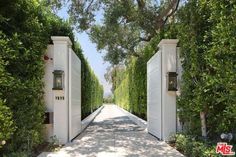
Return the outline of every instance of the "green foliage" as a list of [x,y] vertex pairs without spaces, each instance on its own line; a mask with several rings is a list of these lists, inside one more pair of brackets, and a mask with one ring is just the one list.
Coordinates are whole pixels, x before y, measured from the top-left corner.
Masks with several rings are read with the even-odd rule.
[[[215,0],[208,4],[210,5],[211,15],[209,19],[213,24],[211,31],[207,38],[212,38],[211,45],[205,58],[208,67],[207,72],[203,75],[206,81],[208,93],[211,92],[214,99],[211,99],[211,103],[215,105],[210,109],[209,118],[217,117],[214,120],[210,121],[209,126],[213,126],[213,127],[209,127],[214,134],[214,128],[216,133],[225,132],[236,132],[236,128],[232,126],[236,126],[236,31],[235,33],[236,24],[234,21],[236,17],[236,1],[224,2],[226,1],[217,1]],[[219,123],[214,127],[214,125],[215,123]]]
[[234,1],[229,2],[223,1],[209,1],[201,0],[197,1],[191,0],[179,10],[177,17],[179,22],[176,26],[178,37],[180,39],[181,55],[183,59],[183,71],[181,93],[178,103],[180,110],[180,117],[183,122],[186,122],[188,131],[192,134],[200,135],[201,127],[199,113],[201,112],[205,112],[207,116],[207,126],[208,136],[211,138],[216,138],[223,132],[235,132],[236,114],[235,110],[236,102],[236,83],[235,79],[236,77],[235,68],[236,62],[235,58],[236,46],[235,30],[236,26],[233,20],[236,16],[236,2]]
[[81,61],[81,66],[82,78],[81,82],[82,86],[82,104],[81,108],[82,114],[82,119],[83,119],[98,108],[103,104],[103,89],[102,85],[100,85],[99,81],[94,73],[90,67],[87,61],[84,57],[82,53],[82,51],[79,45],[80,44],[74,44],[74,50],[75,52],[79,57]]
[[[179,116],[188,132],[195,135],[201,136],[201,127],[200,112],[206,113],[206,121],[208,136],[211,139],[217,139],[222,132],[231,132],[235,133],[236,119],[236,83],[236,66],[236,55],[236,40],[235,31],[236,25],[234,21],[236,14],[236,2],[232,1],[228,2],[222,1],[189,0],[181,7],[172,23],[169,23],[156,39],[150,42],[144,50],[140,49],[143,55],[139,57],[128,60],[125,76],[119,77],[119,73],[115,78],[123,78],[121,84],[118,80],[118,87],[115,86],[115,97],[116,103],[128,110],[138,115],[143,112],[145,112],[146,104],[142,99],[146,99],[146,95],[141,93],[141,91],[146,91],[146,68],[146,63],[150,57],[141,57],[144,55],[152,54],[156,51],[155,48],[161,38],[178,38],[180,41],[181,53],[183,72],[181,86],[181,95],[178,99]],[[144,106],[140,107],[143,102]]]
[[[107,53],[105,54],[104,59],[104,60],[109,62],[113,65],[116,65],[120,63],[131,55],[138,55],[135,51],[135,49],[139,40],[140,33],[136,27],[136,29],[134,28],[132,29],[128,27],[120,25],[121,24],[114,22],[116,23],[111,23],[107,24],[104,26],[96,26],[92,27],[90,33],[90,37],[92,41],[93,42],[97,44],[97,49],[102,52],[105,49]],[[113,35],[115,31],[116,35]],[[126,36],[128,37],[123,37]]]
[[12,152],[6,155],[3,155],[3,157],[29,157],[28,153],[26,152]]
[[103,99],[103,103],[110,104],[114,104],[115,103],[114,100],[114,96],[112,95],[110,95],[108,96]]
[[[114,65],[121,63],[125,60],[131,56],[139,56],[139,54],[136,50],[141,46],[142,46],[144,42],[149,41],[157,35],[159,31],[165,24],[169,16],[174,13],[178,5],[180,0],[168,0],[156,1],[134,0],[119,1],[115,0],[91,0],[81,1],[71,0],[69,6],[68,11],[70,15],[70,20],[74,23],[77,30],[86,30],[90,33],[90,37],[93,42],[97,44],[97,49],[101,51],[101,52],[105,52],[104,59]],[[60,8],[63,2],[68,2],[68,0],[64,0],[58,1],[53,0],[49,2],[54,6],[58,6]],[[96,19],[96,14],[103,14],[103,19],[99,20],[99,24],[97,24]]]
[[128,74],[119,86],[115,91],[114,93],[115,97],[115,103],[121,107],[129,111],[130,111],[130,100],[129,95],[130,95],[128,83],[129,83],[128,76]]
[[[13,1],[0,2],[0,84],[0,99],[5,101],[4,105],[9,109],[9,115],[12,113],[15,130],[9,130],[9,134],[6,134],[6,145],[0,151],[0,155],[4,154],[8,156],[16,156],[17,152],[27,152],[28,155],[32,154],[32,150],[43,140],[42,132],[45,108],[43,101],[43,83],[42,79],[44,75],[44,65],[43,56],[47,46],[50,42],[50,36],[55,35],[69,36],[73,43],[73,48],[82,61],[83,70],[82,71],[82,88],[85,83],[87,87],[82,89],[82,115],[87,115],[100,105],[102,104],[103,98],[103,90],[97,79],[84,58],[80,48],[75,48],[75,44],[72,27],[68,23],[63,21],[50,12],[49,8],[40,5],[38,1],[30,0],[11,0]],[[89,108],[89,111],[83,111],[83,108]],[[15,152],[15,154],[8,154],[11,152]],[[13,135],[9,135],[14,131]],[[8,124],[11,125],[11,120]]]
[[43,24],[44,18],[40,16],[41,14],[41,8],[36,1],[29,1],[23,0],[21,1],[9,1],[0,6],[0,13],[1,17],[0,24],[0,57],[4,64],[4,70],[1,78],[0,87],[0,97],[2,100],[6,100],[5,105],[8,106],[13,114],[13,119],[16,129],[11,137],[7,142],[7,146],[3,148],[2,152],[14,152],[24,150],[30,152],[32,148],[41,142],[42,138],[41,132],[43,125],[42,126],[44,112],[43,97],[43,84],[42,79],[43,75],[44,63],[41,56],[43,55],[48,42],[48,36],[44,22]]
[[[146,77],[143,76],[146,76],[146,60],[147,59],[139,57],[141,58],[132,58],[126,70],[126,74],[125,77],[119,85],[115,90],[115,102],[123,108],[133,113],[142,118],[146,119]],[[120,73],[116,74],[119,75],[119,74]]]
[[159,37],[157,37],[151,41],[145,48],[143,51],[144,55],[141,56],[137,58],[138,57],[133,57],[130,59],[126,69],[125,72],[121,71],[116,71],[115,76],[113,76],[114,80],[113,83],[117,84],[117,86],[115,86],[115,90],[114,94],[115,98],[115,103],[123,108],[140,117],[141,118],[146,119],[147,113],[147,101],[146,103],[147,97],[147,75],[146,64],[147,62],[155,52],[156,48],[156,47],[155,43],[159,41]]
[[10,139],[12,135],[15,130],[14,123],[12,117],[12,113],[10,109],[6,106],[4,104],[2,100],[0,100],[0,125],[1,123],[0,130],[0,150],[5,144],[3,146],[3,142],[4,143],[9,139]]
[[[181,96],[178,103],[180,109],[180,116],[183,121],[185,121],[185,117],[188,118],[189,126],[189,131],[193,134],[200,134],[200,118],[199,116],[201,111],[206,111],[207,103],[205,99],[207,93],[202,92],[204,89],[199,89],[205,85],[202,75],[204,73],[206,65],[206,61],[204,60],[204,56],[206,52],[203,47],[208,43],[203,40],[204,36],[205,36],[207,31],[209,31],[211,24],[207,19],[209,16],[209,12],[205,9],[198,6],[199,1],[189,1],[184,7],[180,8],[179,13],[178,11],[178,16],[180,20],[179,26],[177,27],[178,31],[178,35],[180,40],[181,52],[181,57],[185,59],[182,61],[182,66],[184,70],[182,77]],[[188,12],[191,16],[187,16]]]
[[125,66],[123,65],[117,65],[113,66],[109,66],[107,69],[107,71],[105,75],[104,76],[107,82],[111,83],[112,84],[112,88],[111,90],[113,93],[115,89],[120,85],[122,81],[125,77]]
[[195,140],[195,138],[190,136],[181,134],[177,134],[176,137],[176,141],[175,145],[177,150],[184,154],[185,156],[192,157],[215,157],[219,156],[220,157],[221,155],[215,153],[216,145],[207,144],[206,142],[200,141]]

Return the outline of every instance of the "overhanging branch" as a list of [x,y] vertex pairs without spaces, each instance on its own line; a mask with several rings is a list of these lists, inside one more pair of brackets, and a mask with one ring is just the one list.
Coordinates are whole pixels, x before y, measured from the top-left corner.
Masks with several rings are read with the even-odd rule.
[[158,30],[165,25],[165,24],[169,17],[173,15],[176,11],[178,8],[180,0],[172,0],[170,4],[168,5],[166,9],[164,9],[164,11],[160,13],[157,17],[157,28]]
[[168,18],[174,14],[178,8],[180,0],[178,0],[176,6],[166,17],[164,21],[164,24],[167,22]]

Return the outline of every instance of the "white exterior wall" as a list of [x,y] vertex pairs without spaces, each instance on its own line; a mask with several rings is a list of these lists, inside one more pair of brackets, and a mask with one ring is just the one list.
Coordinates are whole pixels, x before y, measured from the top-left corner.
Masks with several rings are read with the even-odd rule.
[[148,102],[147,100],[148,106],[148,131],[152,134],[163,140],[168,141],[169,136],[176,133],[176,92],[168,91],[167,86],[167,72],[176,72],[176,47],[178,40],[170,39],[163,39],[158,45],[160,49],[149,61],[147,66],[148,70],[148,89],[147,87],[148,96],[147,94]]

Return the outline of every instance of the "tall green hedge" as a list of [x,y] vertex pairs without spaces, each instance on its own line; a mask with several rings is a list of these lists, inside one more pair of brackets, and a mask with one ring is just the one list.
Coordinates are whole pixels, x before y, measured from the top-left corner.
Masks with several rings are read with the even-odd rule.
[[[147,67],[146,63],[152,56],[156,51],[156,47],[155,43],[159,42],[160,37],[159,36],[154,39],[144,48],[143,53],[144,54],[139,57],[131,57],[126,67],[125,73],[122,71],[115,74],[118,79],[116,83],[117,85],[115,91],[114,90],[115,103],[121,107],[140,117],[141,118],[146,119],[147,117],[147,71],[146,67]],[[121,79],[122,81],[119,80]]]
[[187,124],[186,127],[189,133],[201,136],[201,127],[200,112],[204,112],[206,115],[207,136],[213,139],[218,138],[222,132],[231,132],[236,133],[236,84],[236,38],[236,34],[235,30],[236,26],[235,22],[236,14],[236,1],[212,0],[213,1],[197,0],[199,1],[191,0],[179,9],[177,17],[179,22],[177,26],[178,33],[178,37],[180,40],[181,52],[181,56],[183,59],[183,80],[181,94],[178,102],[178,106],[181,110],[180,115],[181,120]]
[[42,58],[49,40],[49,35],[47,31],[48,25],[45,23],[46,19],[42,15],[41,9],[42,9],[36,1],[21,0],[21,1],[14,0],[12,1],[0,2],[5,4],[0,6],[0,57],[4,63],[4,77],[0,77],[0,98],[5,101],[5,105],[10,108],[13,116],[13,119],[16,129],[10,139],[6,140],[6,144],[0,151],[6,153],[6,152],[27,151],[29,152],[42,141],[41,131],[43,127],[44,112],[45,108],[43,102],[43,84],[42,79],[44,72],[44,62]]
[[[82,115],[84,117],[90,113],[102,103],[102,98],[103,92],[102,87],[83,56],[82,51],[75,43],[72,28],[68,22],[64,22],[55,15],[51,13],[50,9],[40,4],[39,1],[33,0],[13,0],[9,1],[1,1],[0,4],[0,100],[4,101],[2,109],[0,111],[0,115],[4,113],[6,109],[9,109],[9,116],[12,112],[12,120],[10,116],[7,120],[9,120],[8,134],[3,136],[6,138],[1,140],[6,140],[6,144],[0,149],[0,157],[4,154],[8,156],[13,156],[12,152],[27,152],[30,157],[33,150],[42,142],[42,134],[45,106],[43,102],[43,83],[42,79],[44,75],[44,63],[43,56],[47,46],[51,41],[50,37],[54,35],[69,36],[73,43],[73,48],[82,61]],[[2,128],[2,124],[0,124],[1,130]],[[0,135],[4,133],[5,132],[1,132]]]
[[103,104],[103,88],[99,81],[90,67],[87,61],[84,57],[82,53],[82,51],[79,45],[80,44],[75,44],[74,48],[75,52],[79,57],[81,61],[82,78],[81,82],[82,86],[82,104],[81,108],[82,114],[82,119],[83,119],[88,116],[88,115],[94,111]]

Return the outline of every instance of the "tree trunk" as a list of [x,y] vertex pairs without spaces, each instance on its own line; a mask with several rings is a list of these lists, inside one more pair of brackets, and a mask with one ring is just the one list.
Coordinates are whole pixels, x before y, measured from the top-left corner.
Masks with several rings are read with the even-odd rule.
[[204,112],[200,112],[201,126],[202,137],[206,138],[207,137],[207,133],[206,122],[206,113]]

